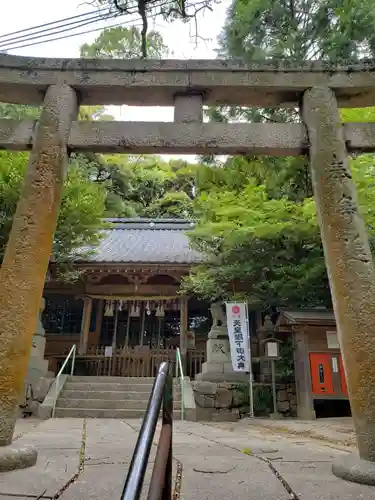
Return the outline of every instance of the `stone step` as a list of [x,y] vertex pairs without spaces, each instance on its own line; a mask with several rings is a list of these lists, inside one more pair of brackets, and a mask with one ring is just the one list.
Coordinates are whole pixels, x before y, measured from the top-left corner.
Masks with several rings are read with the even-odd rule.
[[[63,397],[59,398],[57,404],[59,408],[93,409],[100,408],[121,410],[125,410],[129,408],[136,410],[141,410],[145,411],[147,407],[148,400],[127,400],[120,399],[118,400],[114,400],[92,399],[90,393],[89,398],[81,399],[75,399],[67,398]],[[181,406],[181,402],[177,401],[174,404],[174,409],[178,410]]]
[[146,383],[152,385],[154,381],[154,377],[131,377],[109,376],[69,376],[68,381],[87,382],[95,381],[100,382],[128,382],[134,384],[142,384]]
[[[104,401],[109,400],[121,400],[128,401],[145,400],[150,395],[150,391],[149,393],[134,391],[122,391],[118,390],[110,391],[97,391],[99,390],[84,391],[72,389],[66,389],[64,388],[62,392],[60,397],[74,399],[84,399],[88,398],[93,399],[100,399]],[[175,389],[173,395],[175,400],[181,400],[181,392]]]
[[152,389],[152,385],[146,384],[139,384],[135,386],[126,382],[122,383],[95,382],[75,382],[67,381],[64,386],[64,389],[69,390],[92,391],[92,390],[101,391],[113,391],[132,392],[136,391],[150,394]]
[[[120,409],[122,410],[115,409],[91,408],[93,409],[70,408],[64,408],[56,407],[55,416],[57,418],[113,418],[120,419],[143,418],[145,413],[143,410],[137,409]],[[175,420],[179,420],[181,416],[181,412],[176,410],[173,413],[173,417]]]
[[[72,382],[107,382],[124,383],[128,383],[134,385],[139,385],[148,384],[152,386],[155,379],[152,377],[130,377],[108,376],[69,376],[67,381]],[[174,384],[180,384],[179,379],[174,378],[173,381]]]

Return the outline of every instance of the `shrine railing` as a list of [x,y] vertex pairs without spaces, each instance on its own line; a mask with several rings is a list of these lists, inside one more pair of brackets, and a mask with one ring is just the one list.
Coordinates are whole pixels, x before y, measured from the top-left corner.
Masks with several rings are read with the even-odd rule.
[[[105,346],[99,346],[88,350],[87,355],[77,354],[75,371],[75,375],[98,376],[144,377],[155,377],[162,362],[168,362],[174,373],[176,369],[176,349],[149,349],[129,348],[125,349],[119,348],[112,352],[110,356],[106,355]],[[187,352],[186,359],[186,371],[184,375],[194,380],[197,373],[200,373],[202,365],[205,360],[205,350],[192,350]],[[58,371],[67,354],[53,356],[57,362],[56,365]]]

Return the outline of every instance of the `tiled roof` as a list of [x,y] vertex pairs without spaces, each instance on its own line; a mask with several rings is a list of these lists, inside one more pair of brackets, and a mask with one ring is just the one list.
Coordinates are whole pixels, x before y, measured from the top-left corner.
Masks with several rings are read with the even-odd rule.
[[185,220],[173,219],[105,219],[112,227],[103,231],[104,235],[96,249],[94,254],[89,257],[89,262],[124,263],[168,263],[193,264],[202,260],[199,253],[190,248],[186,232],[194,227],[194,223]]
[[328,309],[302,309],[296,310],[280,309],[280,312],[290,321],[294,323],[314,321],[325,322],[323,321],[331,322],[335,322],[335,317],[333,311]]

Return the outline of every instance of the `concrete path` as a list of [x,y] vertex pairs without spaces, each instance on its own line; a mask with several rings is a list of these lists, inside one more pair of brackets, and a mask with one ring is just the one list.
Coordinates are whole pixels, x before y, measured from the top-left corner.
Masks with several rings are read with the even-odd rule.
[[[375,498],[375,488],[367,487],[345,482],[331,475],[331,460],[349,453],[328,442],[312,440],[308,437],[287,435],[242,421],[237,424],[203,424],[177,421],[174,430],[174,499],[193,500],[285,500],[289,499],[312,500],[318,499],[331,500],[369,500]],[[37,465],[30,469],[0,474],[0,500],[40,499],[83,500],[119,500],[140,426],[140,420],[80,419],[51,419],[33,427],[18,438],[19,443],[31,443],[38,447],[39,455]],[[143,498],[147,499],[147,491],[156,447],[154,445],[149,470],[146,477]]]

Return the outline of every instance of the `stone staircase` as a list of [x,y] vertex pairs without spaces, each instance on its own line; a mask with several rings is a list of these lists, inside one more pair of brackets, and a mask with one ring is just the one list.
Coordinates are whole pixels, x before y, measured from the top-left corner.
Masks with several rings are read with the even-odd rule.
[[[99,377],[77,376],[69,376],[60,394],[56,404],[55,417],[100,418],[143,418],[154,381],[154,378]],[[181,393],[179,383],[174,380],[174,419],[181,419]]]

